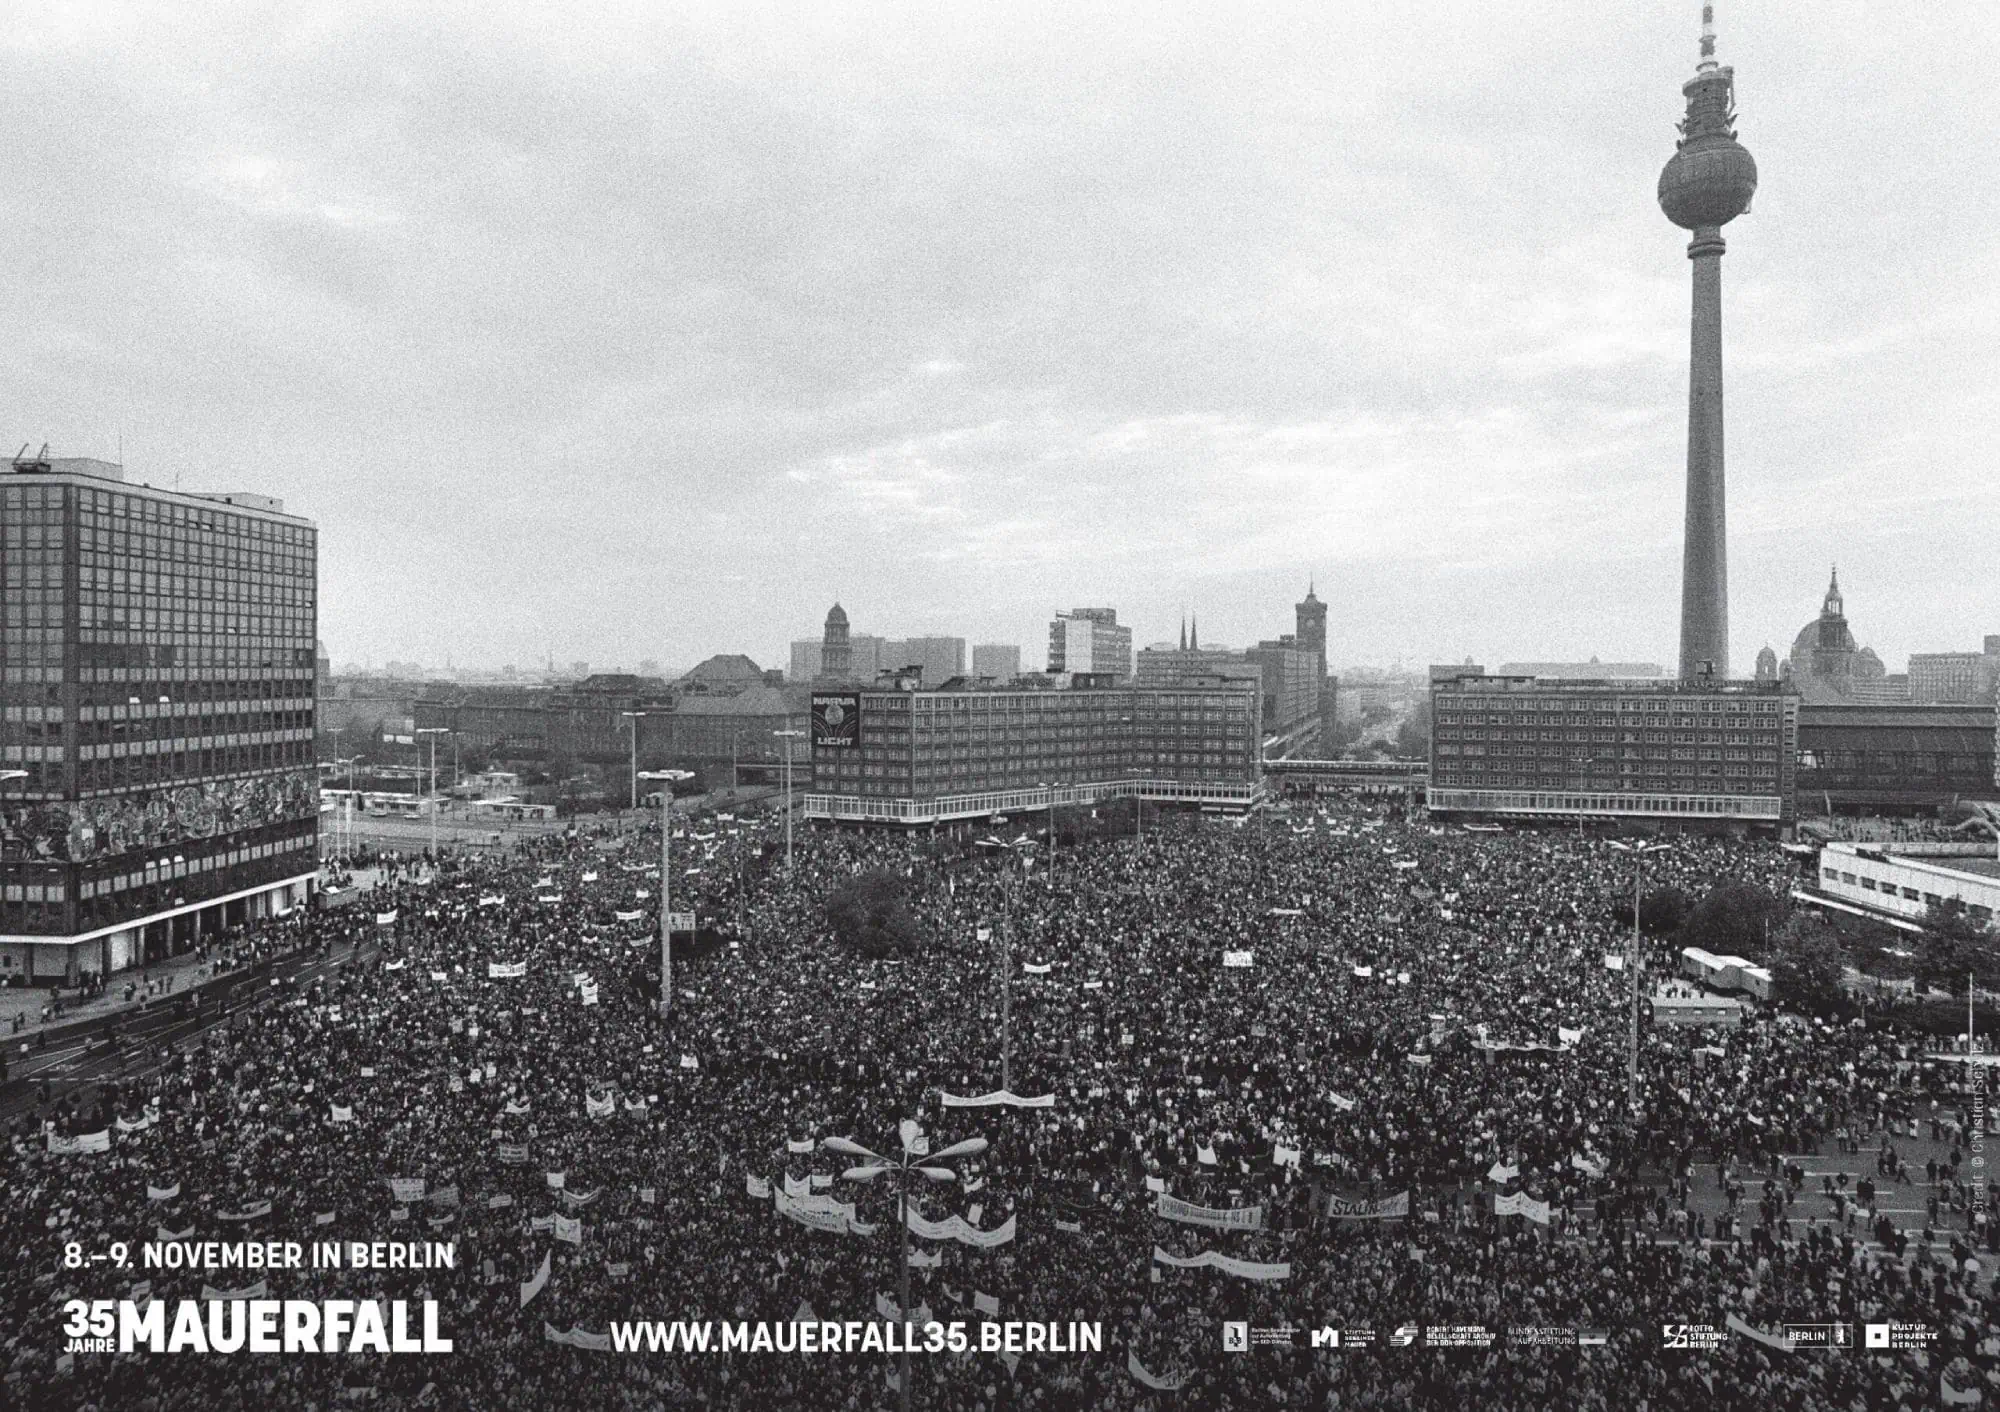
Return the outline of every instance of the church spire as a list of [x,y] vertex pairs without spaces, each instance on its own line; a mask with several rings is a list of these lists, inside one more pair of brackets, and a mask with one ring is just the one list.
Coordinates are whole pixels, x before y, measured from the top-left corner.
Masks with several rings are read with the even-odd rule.
[[1189,636],[1188,645],[1189,650],[1198,650],[1198,613],[1194,618]]
[[1187,621],[1184,613],[1180,621],[1179,650],[1183,652],[1187,651]]
[[1831,617],[1843,616],[1843,601],[1838,582],[1837,564],[1833,566],[1829,587],[1823,603],[1823,615]]

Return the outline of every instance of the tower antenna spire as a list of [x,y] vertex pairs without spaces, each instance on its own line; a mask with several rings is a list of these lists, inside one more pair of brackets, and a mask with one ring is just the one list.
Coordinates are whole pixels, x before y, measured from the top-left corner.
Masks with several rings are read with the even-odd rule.
[[1714,7],[1712,3],[1704,3],[1702,10],[1702,23],[1697,73],[1705,73],[1715,70],[1718,66],[1716,55],[1716,38],[1714,24]]

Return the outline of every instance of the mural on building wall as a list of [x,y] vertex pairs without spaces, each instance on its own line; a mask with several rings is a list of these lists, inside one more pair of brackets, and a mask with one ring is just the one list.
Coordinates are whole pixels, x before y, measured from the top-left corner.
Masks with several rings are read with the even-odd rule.
[[275,823],[315,817],[319,801],[317,782],[310,772],[166,787],[74,802],[33,802],[0,809],[0,851],[12,858],[86,862],[134,850],[217,836]]

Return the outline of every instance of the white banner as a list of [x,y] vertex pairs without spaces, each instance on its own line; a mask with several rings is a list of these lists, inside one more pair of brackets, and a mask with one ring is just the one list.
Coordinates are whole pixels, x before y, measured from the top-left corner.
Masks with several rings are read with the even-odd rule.
[[115,1122],[116,1128],[122,1133],[128,1134],[143,1131],[153,1126],[156,1120],[152,1114],[145,1114],[137,1119],[128,1119],[122,1116],[118,1117]]
[[1004,1089],[973,1097],[960,1097],[947,1092],[940,1092],[941,1105],[947,1108],[973,1108],[995,1106],[1006,1106],[1030,1109],[1045,1109],[1054,1107],[1055,1098],[1052,1093],[1032,1098],[1023,1098]]
[[218,1212],[216,1218],[223,1221],[236,1222],[246,1222],[268,1216],[272,1213],[273,1205],[270,1200],[258,1200],[249,1203],[239,1212]]
[[378,925],[392,925],[397,921],[399,914],[399,909],[393,909],[389,911],[376,914],[375,920]]
[[772,1190],[768,1181],[753,1175],[746,1174],[745,1181],[745,1188],[747,1196],[759,1200],[769,1200],[772,1196]]
[[1246,950],[1240,951],[1225,950],[1223,954],[1223,967],[1228,968],[1252,968],[1254,963],[1254,952]]
[[1290,1274],[1290,1263],[1264,1263],[1239,1260],[1213,1251],[1205,1251],[1194,1257],[1178,1257],[1155,1245],[1153,1257],[1157,1263],[1179,1268],[1214,1268],[1238,1277],[1256,1281],[1275,1282],[1287,1280]]
[[546,1250],[534,1276],[528,1281],[520,1286],[520,1307],[525,1308],[541,1291],[549,1280],[551,1268],[551,1253]]
[[554,1221],[554,1235],[556,1239],[575,1245],[581,1245],[583,1230],[581,1220],[557,1214]]
[[621,922],[631,922],[640,920],[645,914],[641,909],[631,911],[618,911],[614,912],[615,919]]
[[1011,1216],[1001,1225],[990,1231],[980,1231],[961,1216],[953,1215],[942,1221],[928,1221],[913,1208],[906,1211],[909,1230],[920,1237],[936,1240],[953,1240],[979,1248],[994,1248],[1012,1241],[1016,1234],[1016,1217]]
[[809,1139],[801,1141],[788,1140],[786,1145],[788,1154],[796,1155],[808,1155],[815,1151],[815,1143]]
[[76,1155],[109,1152],[111,1145],[109,1129],[105,1129],[94,1133],[71,1136],[49,1133],[47,1152],[52,1155]]
[[503,905],[504,900],[501,896],[490,894],[482,896],[478,901],[477,905],[482,908]]
[[159,1187],[148,1184],[147,1193],[149,1201],[155,1202],[171,1200],[179,1196],[181,1191],[181,1185],[178,1181],[168,1187]]
[[1023,971],[1029,974],[1040,975],[1049,974],[1053,969],[1052,964],[1043,964],[1023,962]]
[[193,1237],[195,1230],[195,1226],[190,1226],[183,1231],[177,1232],[170,1231],[163,1226],[156,1225],[156,1239],[163,1242],[175,1242],[187,1240]]
[[1558,1027],[1559,1043],[1565,1047],[1573,1046],[1581,1041],[1585,1033],[1585,1028],[1578,1028]]
[[1613,971],[1622,971],[1625,966],[1625,960],[1623,956],[1615,953],[1605,953],[1603,958],[1605,969]]
[[264,1280],[260,1280],[254,1284],[234,1290],[222,1290],[210,1285],[204,1284],[201,1297],[205,1301],[261,1300],[268,1296],[268,1283]]
[[1136,1353],[1128,1350],[1128,1372],[1136,1381],[1152,1389],[1171,1392],[1179,1390],[1186,1382],[1185,1376],[1161,1377],[1148,1371],[1138,1359]]
[[1519,1176],[1519,1167],[1506,1165],[1496,1161],[1487,1173],[1487,1179],[1500,1185]]
[[1334,1093],[1329,1095],[1331,1101],[1341,1112],[1352,1111],[1356,1106],[1355,1100]]
[[617,1108],[613,1096],[607,1093],[601,1097],[586,1095],[586,1113],[589,1118],[599,1118],[612,1116]]
[[391,1189],[394,1198],[400,1205],[424,1199],[426,1180],[422,1178],[387,1178],[387,1182]]
[[336,1105],[330,1105],[330,1122],[340,1124],[353,1121],[354,1115],[352,1106]]
[[1258,1231],[1263,1229],[1264,1211],[1261,1205],[1238,1208],[1207,1208],[1183,1201],[1166,1194],[1157,1196],[1154,1213],[1163,1219],[1220,1230]]
[[493,962],[489,961],[487,969],[488,979],[524,978],[527,973],[527,965],[525,961],[506,963]]
[[1495,1216],[1512,1215],[1522,1215],[1539,1224],[1547,1226],[1550,1222],[1550,1206],[1545,1202],[1536,1200],[1523,1193],[1516,1193],[1512,1195],[1496,1196],[1494,1204]]
[[394,972],[403,970],[407,968],[407,959],[399,959],[392,962],[388,962],[384,964],[383,968],[385,972]]

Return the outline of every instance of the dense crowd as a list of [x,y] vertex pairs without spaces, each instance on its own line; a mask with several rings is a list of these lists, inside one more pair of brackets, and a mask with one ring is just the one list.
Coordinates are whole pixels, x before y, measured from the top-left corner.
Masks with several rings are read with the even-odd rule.
[[[326,947],[342,967],[237,1015],[121,1087],[58,1098],[14,1130],[0,1211],[0,1324],[9,1405],[40,1408],[391,1407],[867,1408],[888,1405],[895,1360],[878,1355],[619,1355],[548,1338],[629,1319],[873,1319],[899,1296],[897,1188],[844,1180],[828,1136],[895,1154],[899,1121],[913,1117],[936,1149],[974,1135],[992,1145],[912,1197],[922,1216],[1014,1236],[991,1247],[913,1238],[915,1317],[1102,1322],[1103,1353],[923,1355],[912,1361],[918,1405],[969,1409],[1099,1407],[1932,1407],[1943,1369],[1972,1386],[2000,1365],[1993,1192],[1971,1163],[1975,1101],[1961,1066],[1925,1062],[1915,1036],[1758,1010],[1740,1027],[1646,1031],[1634,1121],[1627,1109],[1628,940],[1634,857],[1572,833],[1474,833],[1342,803],[1230,823],[1186,817],[1055,852],[985,829],[913,836],[803,829],[789,870],[775,828],[721,817],[686,825],[675,841],[673,900],[724,932],[676,970],[669,1021],[641,992],[657,954],[658,837],[554,837],[389,880],[358,905],[275,923],[267,945]],[[62,1248],[193,1232],[189,1238],[454,1241],[454,1270],[272,1272],[272,1296],[438,1299],[452,1355],[379,1358],[79,1356],[57,1367],[59,1304],[69,1297],[194,1297],[216,1274],[64,1269]],[[906,874],[922,947],[897,959],[862,960],[828,935],[827,894],[867,868]],[[1731,878],[1786,893],[1797,864],[1773,844],[1688,838],[1643,858],[1647,884],[1701,894]],[[1898,1320],[1938,1331],[1928,1352],[1783,1349],[1732,1328],[1799,1322]],[[1375,1330],[1373,1349],[1224,1349],[1223,1322]],[[1823,1189],[1803,1174],[1805,1153],[1874,1151],[1871,1190]],[[1482,1324],[1499,1338],[1485,1351],[1390,1346],[1394,1329]],[[1160,1218],[1161,1194],[1205,1209],[1263,1207],[1256,1229],[1220,1230]],[[819,1230],[777,1209],[786,1189],[854,1204],[846,1231]],[[1516,1326],[1602,1329],[1605,1347],[1528,1348],[1505,1335]],[[1905,1180],[1931,1204],[1915,1241],[1874,1208]],[[1163,1263],[1155,1251],[1288,1267],[1273,1281]],[[1003,1088],[1051,1106],[943,1107],[941,1098]],[[48,1139],[109,1128],[111,1151],[52,1156]],[[1952,1150],[1926,1170],[1895,1154],[1920,1128]],[[1716,1350],[1669,1348],[1664,1324],[1724,1329]],[[1710,1163],[1721,1199],[1712,1218],[1694,1186]],[[1672,946],[1652,941],[1647,976],[1672,971]]]

